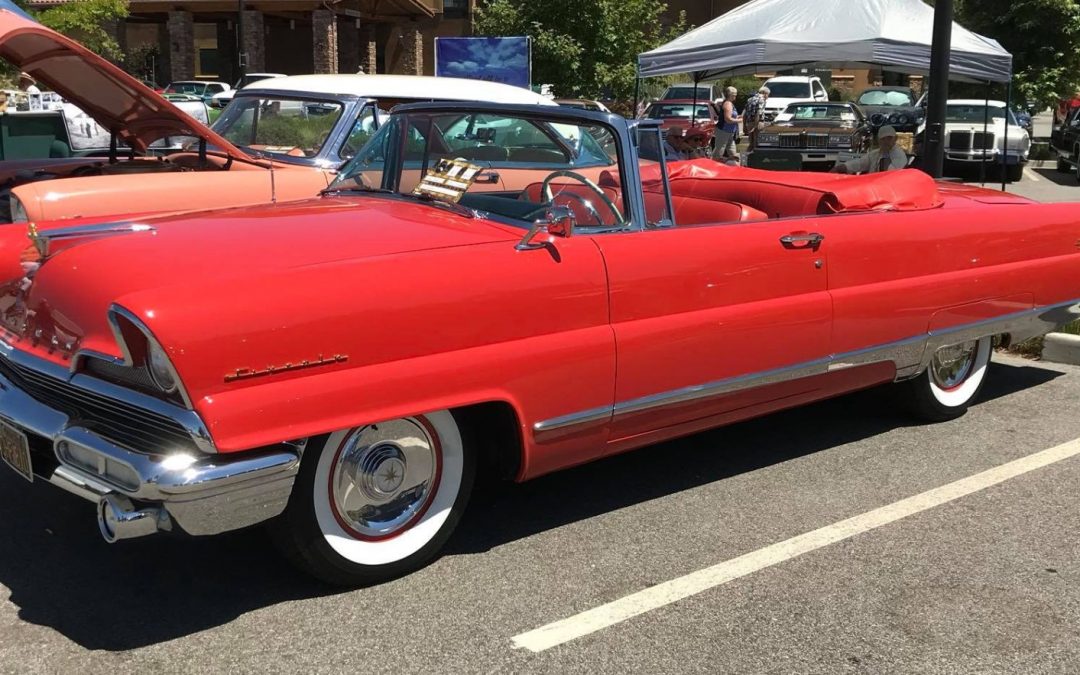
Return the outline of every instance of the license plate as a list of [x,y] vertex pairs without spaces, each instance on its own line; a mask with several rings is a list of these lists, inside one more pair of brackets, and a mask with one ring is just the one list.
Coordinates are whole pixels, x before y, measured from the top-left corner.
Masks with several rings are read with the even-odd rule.
[[31,458],[26,434],[6,423],[0,421],[0,458],[13,469],[29,481],[33,481]]

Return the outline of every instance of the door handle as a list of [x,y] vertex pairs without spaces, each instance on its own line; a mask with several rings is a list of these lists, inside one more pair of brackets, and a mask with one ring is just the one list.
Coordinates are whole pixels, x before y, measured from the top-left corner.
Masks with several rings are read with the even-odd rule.
[[807,249],[817,250],[824,238],[824,235],[817,233],[793,233],[780,237],[780,242],[785,248],[792,249]]
[[499,182],[501,176],[496,172],[485,172],[477,175],[474,180],[475,183],[495,184]]

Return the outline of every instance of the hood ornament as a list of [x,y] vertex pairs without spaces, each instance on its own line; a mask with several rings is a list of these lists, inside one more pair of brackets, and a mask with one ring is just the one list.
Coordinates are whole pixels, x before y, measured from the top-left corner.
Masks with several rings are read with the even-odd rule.
[[39,231],[34,223],[28,223],[28,235],[43,262],[50,256],[50,243],[55,240],[104,236],[119,234],[141,232],[152,232],[156,229],[150,225],[123,221],[117,222],[59,228],[47,230],[43,232]]

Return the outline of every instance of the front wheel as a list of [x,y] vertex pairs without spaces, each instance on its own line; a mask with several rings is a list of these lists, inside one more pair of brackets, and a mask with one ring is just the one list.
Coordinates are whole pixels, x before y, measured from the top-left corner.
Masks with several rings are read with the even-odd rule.
[[1018,182],[1022,180],[1024,166],[1020,164],[1006,166],[1006,177],[1009,182]]
[[458,424],[449,410],[398,419],[335,432],[307,447],[286,512],[272,524],[271,531],[277,545],[291,562],[319,579],[335,585],[356,586],[382,582],[411,572],[433,559],[454,530],[466,506],[475,476],[475,458]]
[[946,421],[963,415],[979,393],[984,382],[992,350],[992,338],[985,337],[976,340],[940,348],[934,355],[926,371],[914,378],[903,383],[912,412],[922,419],[933,422]]

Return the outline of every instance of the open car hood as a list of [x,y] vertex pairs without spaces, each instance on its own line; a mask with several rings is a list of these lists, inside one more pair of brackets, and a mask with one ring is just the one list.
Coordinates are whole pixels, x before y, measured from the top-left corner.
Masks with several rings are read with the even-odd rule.
[[220,136],[111,63],[72,40],[42,25],[7,10],[0,10],[0,56],[20,70],[31,74],[35,79],[80,108],[130,147],[142,153],[154,141],[167,136],[195,136],[236,160],[251,162],[252,158]]

